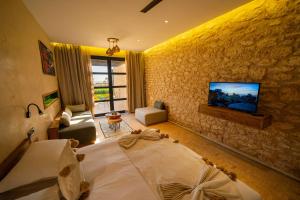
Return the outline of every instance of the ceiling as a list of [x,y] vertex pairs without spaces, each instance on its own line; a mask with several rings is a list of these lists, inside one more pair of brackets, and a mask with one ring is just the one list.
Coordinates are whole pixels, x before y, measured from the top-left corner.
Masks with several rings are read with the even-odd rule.
[[[58,42],[100,47],[108,47],[107,37],[116,37],[120,39],[119,43],[120,49],[135,50],[144,50],[164,41],[176,35],[227,12],[250,1],[248,0],[164,0],[151,10],[145,14],[140,12],[151,0],[23,0],[26,6],[53,42]],[[164,23],[166,19],[169,23]]]

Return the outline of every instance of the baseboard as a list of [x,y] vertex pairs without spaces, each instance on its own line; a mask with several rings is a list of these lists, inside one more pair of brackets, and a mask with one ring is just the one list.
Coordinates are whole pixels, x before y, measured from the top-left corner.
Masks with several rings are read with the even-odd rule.
[[227,149],[240,155],[258,163],[276,171],[289,177],[299,182],[300,182],[300,178],[296,177],[293,175],[283,171],[273,166],[267,164],[262,161],[261,161],[256,158],[238,150],[227,145],[214,140],[198,132],[186,127],[171,120],[168,120],[169,122],[174,124],[195,134],[209,141],[219,145]]

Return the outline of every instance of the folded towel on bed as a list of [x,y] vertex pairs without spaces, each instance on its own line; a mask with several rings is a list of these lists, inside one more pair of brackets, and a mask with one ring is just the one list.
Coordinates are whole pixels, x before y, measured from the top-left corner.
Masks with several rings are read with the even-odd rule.
[[199,180],[198,184],[192,187],[180,183],[176,183],[160,184],[159,189],[162,196],[163,200],[178,200],[182,199],[186,195],[191,195],[191,200],[204,200],[208,199],[215,200],[242,200],[242,197],[230,178],[224,174],[221,174],[222,172],[214,167],[209,165],[205,165],[201,170],[200,180]]
[[133,146],[138,140],[138,139],[151,140],[155,141],[156,140],[160,140],[160,134],[158,129],[147,129],[143,131],[140,134],[136,134],[126,135],[122,137],[118,140],[119,145],[122,147],[127,149]]

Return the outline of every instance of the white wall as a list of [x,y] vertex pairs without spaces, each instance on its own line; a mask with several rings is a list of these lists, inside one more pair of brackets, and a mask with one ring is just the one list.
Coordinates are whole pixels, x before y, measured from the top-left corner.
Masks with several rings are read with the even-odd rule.
[[[43,74],[42,69],[39,51],[38,40],[41,40],[49,49],[49,40],[47,36],[23,4],[21,0],[1,0],[0,13],[0,104],[0,163],[26,136],[26,132],[32,127],[36,127],[36,136],[40,139],[47,139],[46,130],[52,119],[56,115],[60,108],[60,104],[58,100],[45,110],[44,109],[41,95],[57,89],[57,77]],[[41,116],[37,113],[36,109],[32,107],[32,117],[29,119],[25,118],[25,110],[27,105],[32,102],[38,104],[45,114]]]

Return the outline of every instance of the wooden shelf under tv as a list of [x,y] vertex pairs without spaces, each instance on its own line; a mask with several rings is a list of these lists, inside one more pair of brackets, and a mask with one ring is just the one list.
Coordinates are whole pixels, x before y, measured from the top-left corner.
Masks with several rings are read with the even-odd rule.
[[265,115],[258,116],[251,114],[234,110],[229,109],[215,106],[211,106],[204,104],[200,104],[199,107],[199,112],[204,114],[223,119],[241,124],[253,127],[259,129],[263,129],[271,125],[272,121],[272,116],[268,114],[263,114]]

